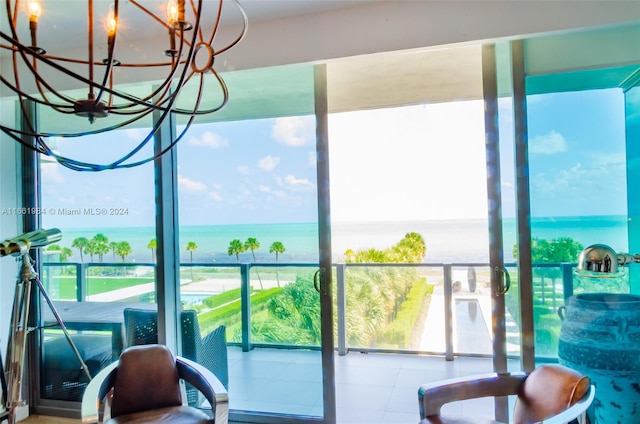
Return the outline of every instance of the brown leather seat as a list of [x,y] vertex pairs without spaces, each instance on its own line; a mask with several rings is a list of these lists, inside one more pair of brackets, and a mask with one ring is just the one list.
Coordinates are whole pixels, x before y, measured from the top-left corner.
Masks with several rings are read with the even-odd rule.
[[441,409],[444,404],[455,401],[484,397],[517,395],[513,416],[515,424],[531,424],[543,421],[547,424],[568,422],[582,415],[593,400],[595,388],[590,384],[590,379],[568,368],[557,365],[545,365],[537,368],[528,375],[523,373],[491,374],[450,380],[421,386],[418,392],[421,424],[501,424],[496,421],[471,417],[441,415]]
[[[194,424],[216,423],[223,424],[227,422],[228,404],[228,397],[223,385],[210,371],[194,362],[173,355],[164,345],[144,345],[128,348],[122,354],[119,361],[106,368],[91,381],[83,397],[82,413],[83,423],[98,423],[97,405],[99,400],[108,397],[104,420],[105,424],[159,423]],[[211,416],[202,410],[184,405],[180,379],[183,379],[195,387],[204,395],[212,409]]]

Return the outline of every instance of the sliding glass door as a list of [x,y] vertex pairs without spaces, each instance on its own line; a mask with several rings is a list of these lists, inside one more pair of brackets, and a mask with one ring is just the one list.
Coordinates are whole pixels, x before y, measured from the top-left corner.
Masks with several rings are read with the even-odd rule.
[[[322,358],[332,359],[332,346],[326,346],[325,332],[332,338],[331,310],[321,306],[328,292],[331,264],[321,263],[326,247],[322,245],[328,214],[321,196],[326,164],[322,159],[326,143],[321,142],[323,129],[317,123],[322,121],[321,93],[316,93],[314,66],[292,66],[234,73],[225,78],[231,93],[229,104],[211,122],[194,124],[178,148],[178,197],[180,222],[179,239],[181,263],[179,295],[184,310],[194,311],[203,340],[222,337],[225,365],[220,368],[229,392],[231,418],[243,422],[271,422],[284,419],[333,423],[332,402],[331,365]],[[325,83],[320,75],[319,87]]]

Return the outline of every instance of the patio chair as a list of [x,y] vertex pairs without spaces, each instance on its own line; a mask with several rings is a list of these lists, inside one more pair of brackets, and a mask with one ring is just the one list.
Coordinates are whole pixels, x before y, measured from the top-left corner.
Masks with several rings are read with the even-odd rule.
[[441,408],[446,403],[483,397],[517,395],[513,416],[515,424],[530,424],[542,422],[546,424],[565,424],[578,419],[585,420],[585,412],[593,401],[596,389],[591,383],[589,378],[563,366],[555,365],[542,365],[529,374],[519,373],[491,374],[454,379],[423,385],[418,389],[419,411],[421,420],[419,424],[502,424],[497,421],[477,418],[441,414]]
[[[181,356],[196,362],[208,369],[221,381],[224,387],[228,390],[228,359],[226,339],[226,326],[220,326],[202,338],[196,311],[192,310],[181,311],[181,327],[182,349]],[[131,308],[124,308],[124,315],[127,346],[132,346],[158,343],[157,318],[157,311]],[[190,404],[194,405],[197,401],[197,391],[190,387],[187,391]]]
[[[210,371],[198,364],[185,358],[175,357],[165,345],[143,345],[125,349],[118,361],[111,364],[91,380],[84,394],[81,409],[82,424],[92,424],[99,423],[99,408],[104,399],[103,423],[110,424],[171,422],[185,424],[226,424],[228,420],[228,393],[221,383]],[[211,408],[210,412],[184,405],[180,378],[198,389],[207,400]]]

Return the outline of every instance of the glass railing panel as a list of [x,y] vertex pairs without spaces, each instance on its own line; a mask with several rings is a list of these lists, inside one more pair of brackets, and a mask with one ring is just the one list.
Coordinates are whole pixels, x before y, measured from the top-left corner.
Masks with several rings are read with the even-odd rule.
[[51,300],[77,300],[78,271],[76,264],[49,264],[45,263],[42,267],[42,272],[41,281]]
[[107,263],[99,265],[91,264],[86,267],[86,300],[94,302],[155,302],[155,268],[150,265],[141,265],[126,263]]
[[251,341],[255,344],[279,345],[286,348],[297,347],[320,347],[321,339],[320,300],[319,293],[314,286],[314,275],[317,270],[317,265],[305,266],[298,266],[290,264],[281,264],[276,266],[257,266],[251,268]]
[[394,350],[430,350],[422,341],[428,339],[427,332],[441,330],[424,328],[431,303],[442,290],[442,268],[380,264],[348,264],[345,274],[346,325],[346,342],[349,349],[358,350],[375,349]]
[[[453,265],[451,269],[452,295],[452,326],[453,350],[455,355],[492,355],[493,349],[492,338],[491,272],[489,266],[477,266]],[[509,315],[507,314],[507,327],[509,327]]]
[[226,326],[226,341],[240,343],[242,339],[241,322],[242,318],[241,301],[241,270],[239,265],[219,266],[186,266],[182,265],[180,269],[180,297],[183,311],[192,310],[196,312],[201,336],[205,337],[221,326]]

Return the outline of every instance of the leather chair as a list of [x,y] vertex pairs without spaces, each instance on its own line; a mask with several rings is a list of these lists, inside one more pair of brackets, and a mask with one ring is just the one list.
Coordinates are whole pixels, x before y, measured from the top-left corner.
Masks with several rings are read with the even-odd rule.
[[595,390],[589,378],[561,365],[542,365],[529,374],[521,373],[491,374],[467,377],[422,385],[418,391],[420,418],[420,424],[502,424],[497,421],[469,417],[446,415],[441,414],[442,405],[450,402],[483,397],[517,395],[513,416],[513,424],[530,424],[542,422],[546,424],[562,424],[571,422],[578,418],[584,420],[586,410],[594,400]]
[[[111,364],[92,379],[84,393],[81,412],[83,424],[99,423],[99,407],[102,400],[106,398],[103,424],[148,423],[167,422],[185,424],[226,424],[228,420],[228,394],[222,383],[207,369],[192,361],[179,357],[175,357],[164,345],[144,345],[128,348],[122,353],[118,362]],[[183,388],[180,384],[180,378],[191,384],[201,392],[211,407],[211,415],[201,409],[187,406]]]

